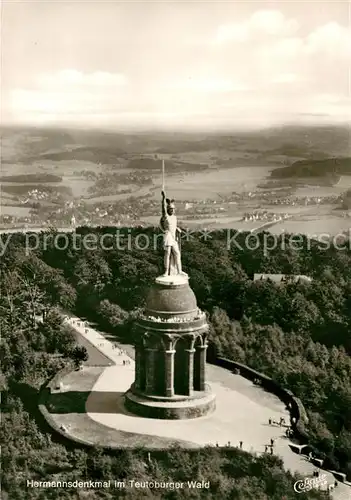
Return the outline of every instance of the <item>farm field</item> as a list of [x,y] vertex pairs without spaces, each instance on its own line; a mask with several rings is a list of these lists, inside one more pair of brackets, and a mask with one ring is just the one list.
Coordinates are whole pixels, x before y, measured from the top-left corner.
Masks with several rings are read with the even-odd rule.
[[[180,219],[186,202],[194,202],[194,218],[190,207],[183,220],[186,226],[228,227],[251,231],[265,221],[242,221],[244,214],[259,210],[290,215],[291,219],[275,224],[279,229],[288,224],[293,226],[294,220],[304,209],[304,203],[274,205],[270,202],[276,198],[285,198],[290,191],[297,198],[338,196],[351,187],[351,177],[343,176],[335,186],[299,186],[295,189],[260,189],[269,182],[272,170],[300,159],[333,155],[337,149],[343,155],[347,150],[347,139],[345,130],[335,129],[335,138],[330,140],[331,131],[311,128],[309,138],[303,129],[288,128],[256,133],[206,136],[202,134],[139,134],[132,135],[98,131],[27,129],[6,130],[2,137],[1,177],[34,174],[43,178],[49,174],[51,181],[34,183],[2,181],[1,214],[17,217],[29,217],[33,223],[39,220],[45,221],[49,206],[58,218],[67,223],[75,210],[79,220],[92,222],[98,206],[100,211],[109,210],[108,223],[112,224],[120,212],[124,218],[130,213],[132,219],[158,224],[158,218],[151,215],[156,213],[162,187],[161,159],[165,159],[166,181],[166,195],[177,200]],[[327,209],[318,206],[318,227],[333,225],[335,206]],[[50,195],[42,197],[31,196],[31,201],[40,205],[38,212],[23,205],[29,190],[35,187],[40,191],[45,189]],[[148,208],[143,217],[143,197]],[[299,219],[297,227],[308,227]],[[52,183],[52,175],[61,180]],[[201,165],[209,168],[198,170]],[[336,225],[344,227],[343,221]],[[133,170],[127,165],[135,165]]]
[[350,177],[350,186],[347,186],[346,183],[334,185],[335,186],[308,186],[298,187],[295,192],[295,196],[300,197],[327,197],[341,194],[347,189],[351,186],[351,175]]
[[29,207],[8,205],[2,203],[0,209],[0,214],[3,215],[8,215],[20,217],[25,217],[29,215],[30,213],[30,209]]
[[300,220],[287,220],[276,224],[269,229],[270,232],[274,234],[281,234],[282,232],[307,235],[311,237],[315,235],[327,234],[333,236],[351,231],[351,217],[345,218],[324,215],[322,216],[315,216]]

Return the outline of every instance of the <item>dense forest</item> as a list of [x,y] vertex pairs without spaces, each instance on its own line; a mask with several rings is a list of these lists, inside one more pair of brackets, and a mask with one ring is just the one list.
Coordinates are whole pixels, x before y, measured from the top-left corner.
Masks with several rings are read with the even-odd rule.
[[107,165],[111,164],[115,164],[119,157],[120,157],[124,154],[124,150],[114,147],[106,148],[102,148],[96,147],[89,145],[91,146],[83,146],[75,147],[68,151],[63,151],[52,153],[45,153],[40,156],[40,159],[44,160],[61,161],[70,161],[68,160],[82,161],[95,162],[98,157],[100,162]]
[[[292,486],[294,479],[283,471],[281,462],[275,457],[255,457],[236,450],[211,450],[185,453],[174,450],[153,455],[150,463],[145,463],[145,451],[108,454],[100,450],[73,449],[55,439],[42,424],[36,408],[39,388],[51,376],[68,363],[85,358],[64,326],[56,308],[68,309],[97,322],[128,342],[132,341],[132,321],[143,306],[145,294],[150,283],[161,270],[162,249],[109,250],[85,248],[73,240],[93,232],[96,237],[117,232],[112,228],[80,228],[76,234],[59,235],[54,232],[40,235],[35,250],[26,249],[26,235],[1,235],[4,252],[1,262],[1,340],[3,407],[2,441],[6,443],[3,449],[3,488],[11,499],[49,498],[47,490],[25,489],[25,479],[70,479],[113,477],[170,480],[195,478],[211,480],[211,489],[206,492],[191,490],[151,492],[149,498],[240,498],[285,499],[296,498]],[[182,243],[182,259],[200,306],[209,316],[211,349],[218,354],[244,363],[268,375],[302,399],[311,420],[307,429],[312,444],[331,466],[351,474],[351,250],[341,250],[304,239],[304,246],[298,250],[281,239],[275,250],[264,252],[264,234],[259,235],[262,244],[255,251],[245,248],[246,233],[239,234],[234,245],[228,245],[226,231],[218,231],[205,241],[200,233]],[[281,286],[268,281],[252,282],[255,272],[294,274],[305,274],[314,278],[312,284],[289,282]],[[50,498],[82,498],[69,491],[50,490]],[[94,491],[84,498],[113,498],[110,491]],[[310,492],[306,495],[298,493],[299,498],[324,498],[320,492]],[[134,490],[132,497],[126,492],[120,492],[120,498],[139,498]],[[124,231],[134,238],[141,230],[136,228]],[[151,238],[154,231],[150,228],[142,231]],[[43,311],[47,314],[44,322],[37,320]]]
[[336,158],[320,159],[314,159],[300,160],[287,167],[278,168],[272,171],[271,177],[276,178],[312,177],[324,177],[332,174],[347,175],[351,175],[351,158]]

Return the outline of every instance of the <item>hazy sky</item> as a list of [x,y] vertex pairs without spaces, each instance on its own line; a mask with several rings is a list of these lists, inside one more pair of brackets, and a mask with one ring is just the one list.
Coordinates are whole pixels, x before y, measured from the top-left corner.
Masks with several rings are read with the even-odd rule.
[[291,122],[351,122],[350,66],[351,62],[351,4],[347,1],[235,1],[129,1],[2,1],[2,75],[1,94],[3,122],[43,124],[83,124],[87,126],[144,126],[190,127],[261,126]]

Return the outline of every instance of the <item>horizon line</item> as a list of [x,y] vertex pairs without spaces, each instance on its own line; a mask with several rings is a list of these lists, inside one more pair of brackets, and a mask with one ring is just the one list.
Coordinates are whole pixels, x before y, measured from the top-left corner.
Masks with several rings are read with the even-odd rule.
[[138,133],[142,134],[149,133],[159,133],[170,134],[175,133],[198,134],[209,133],[213,134],[233,132],[237,133],[256,132],[278,129],[289,128],[325,128],[329,127],[350,129],[351,134],[351,118],[350,121],[311,122],[305,121],[291,121],[261,125],[242,126],[238,125],[217,126],[211,127],[187,126],[172,126],[150,125],[146,126],[130,125],[104,125],[61,123],[44,123],[6,122],[0,123],[0,130],[11,129],[21,129],[25,128],[30,129],[55,130],[70,130],[86,132],[91,131],[99,131],[107,133]]

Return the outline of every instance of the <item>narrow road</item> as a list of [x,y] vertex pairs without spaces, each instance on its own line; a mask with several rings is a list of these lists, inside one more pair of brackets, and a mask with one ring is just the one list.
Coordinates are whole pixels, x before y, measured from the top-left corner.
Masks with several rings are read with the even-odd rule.
[[128,355],[126,349],[114,342],[107,340],[103,333],[98,331],[90,326],[89,322],[82,320],[82,319],[68,313],[65,313],[64,321],[83,337],[85,341],[88,341],[91,345],[97,349],[107,358],[111,361],[108,365],[120,365],[127,366],[134,370],[134,361],[132,357]]

